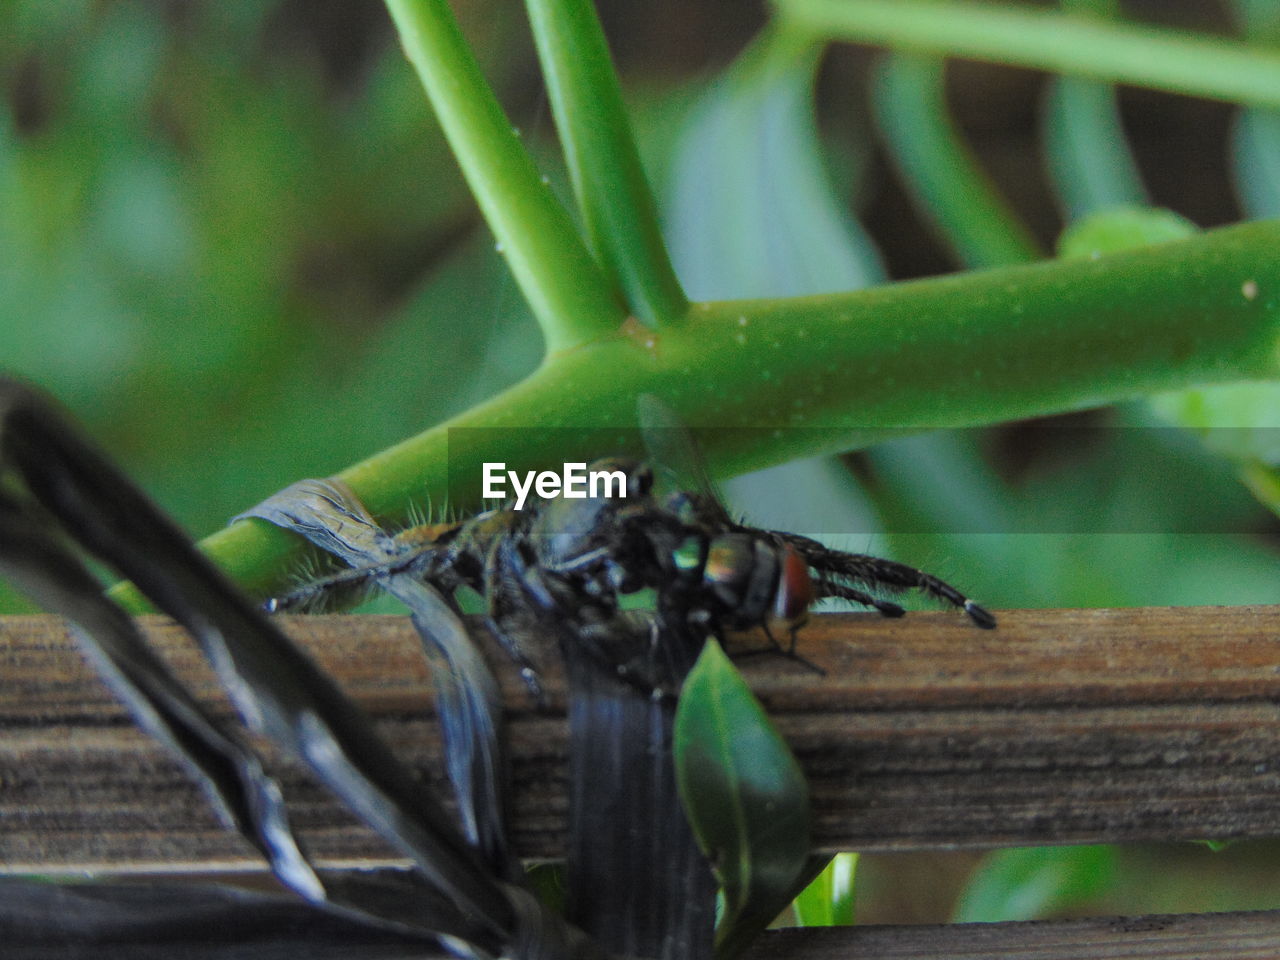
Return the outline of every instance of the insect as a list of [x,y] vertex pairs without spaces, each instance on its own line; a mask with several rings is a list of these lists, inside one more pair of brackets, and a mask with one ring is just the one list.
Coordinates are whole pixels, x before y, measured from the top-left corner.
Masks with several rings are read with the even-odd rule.
[[994,629],[995,617],[940,578],[901,563],[869,555],[834,550],[816,540],[796,534],[753,527],[733,519],[713,489],[698,446],[689,430],[663,402],[650,395],[641,395],[637,404],[646,443],[675,489],[662,502],[668,521],[651,526],[656,555],[667,559],[670,585],[659,593],[661,614],[668,628],[690,629],[705,636],[722,636],[725,632],[761,628],[780,649],[776,635],[784,632],[790,640],[785,652],[794,655],[797,630],[806,622],[811,605],[824,598],[838,598],[874,608],[886,617],[900,617],[906,612],[900,605],[873,595],[874,589],[893,594],[912,588],[964,610],[977,626]]
[[[872,592],[899,593],[911,588],[963,610],[981,628],[995,627],[995,617],[945,581],[904,564],[872,556],[837,551],[802,535],[753,527],[733,519],[713,491],[692,435],[658,399],[645,395],[638,403],[645,440],[670,491],[659,495],[653,464],[611,458],[591,464],[591,470],[618,470],[626,477],[626,498],[541,499],[518,511],[506,505],[457,522],[417,525],[393,535],[379,529],[350,492],[323,481],[303,481],[267,503],[298,496],[298,486],[327,484],[326,504],[317,515],[330,540],[311,538],[351,562],[351,569],[312,582],[269,602],[269,610],[292,610],[311,606],[337,591],[407,577],[428,585],[450,600],[465,586],[484,598],[487,625],[519,665],[529,687],[538,690],[537,669],[528,659],[529,638],[552,627],[564,643],[584,643],[595,657],[632,682],[654,689],[676,686],[707,637],[761,627],[777,648],[794,656],[796,637],[814,601],[835,597],[868,606],[891,618],[903,615],[903,607]],[[624,610],[623,598],[644,589],[654,590],[656,607],[647,613]],[[280,522],[260,509],[255,515]]]
[[457,609],[455,595],[466,587],[484,599],[486,624],[518,664],[528,685],[538,693],[537,673],[526,652],[531,634],[545,634],[550,626],[601,647],[601,657],[624,664],[635,657],[625,651],[646,628],[620,609],[619,598],[651,584],[654,568],[647,541],[633,532],[656,507],[650,495],[653,474],[644,463],[606,458],[593,464],[591,469],[623,472],[627,496],[539,500],[520,511],[504,505],[461,521],[415,525],[394,535],[382,530],[350,491],[336,481],[300,481],[247,513],[295,530],[351,564],[351,568],[313,581],[266,603],[272,613],[321,607],[335,595],[408,578],[428,585]]

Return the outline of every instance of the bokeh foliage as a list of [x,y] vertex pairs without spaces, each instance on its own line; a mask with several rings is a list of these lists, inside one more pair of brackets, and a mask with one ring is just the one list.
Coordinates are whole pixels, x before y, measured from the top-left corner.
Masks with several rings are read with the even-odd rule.
[[[10,97],[0,123],[0,288],[5,366],[56,393],[197,536],[295,475],[331,473],[345,463],[482,398],[531,369],[538,344],[488,245],[472,228],[476,218],[459,176],[376,4],[351,19],[369,35],[363,53],[334,72],[297,31],[304,12],[273,3],[162,5],[146,2],[47,4],[17,0],[7,5],[13,28],[0,41]],[[497,69],[510,63],[494,50]]]
[[[199,536],[293,478],[326,474],[474,404],[534,368],[540,340],[474,209],[377,4],[353,4],[316,37],[306,33],[307,4],[266,2],[191,3],[7,0],[0,54],[5,100],[0,116],[0,319],[4,366],[52,390],[167,508]],[[1246,389],[1078,415],[1074,423],[1098,427],[1087,445],[1048,422],[895,441],[845,460],[798,463],[732,485],[739,506],[759,522],[811,532],[862,530],[839,545],[879,548],[950,577],[991,607],[1263,602],[1276,600],[1277,522],[1239,480],[1255,450],[1225,449],[1233,414],[1272,438],[1280,423],[1275,396]],[[964,191],[933,189],[924,141],[954,176],[957,153],[937,65],[898,61],[871,72],[858,60],[835,61],[820,75],[818,50],[795,53],[766,36],[736,63],[710,77],[653,65],[628,78],[678,272],[694,298],[776,296],[849,289],[885,279],[885,249],[900,245],[884,204],[925,203],[950,265],[1005,262],[1032,245],[964,235]],[[1148,203],[1142,170],[1120,135],[1145,119],[1138,110],[1122,118],[1113,89],[1090,81],[1056,80],[1035,123],[1063,223],[1117,202]],[[550,134],[531,87],[529,44],[518,8],[491,2],[458,5],[490,78],[529,117],[526,138],[538,144]],[[1276,114],[1252,108],[1233,120],[1231,137],[1204,147],[1223,156],[1239,205],[1220,220],[1280,215]],[[1250,36],[1275,36],[1276,3],[1236,4]],[[1058,223],[1005,229],[1052,245]],[[1210,443],[1160,428],[1171,420],[1208,431]],[[944,91],[972,102],[997,86],[998,74],[978,91]],[[1208,137],[1190,120],[1171,137]],[[1113,4],[1073,2],[1106,17]],[[932,196],[960,203],[958,220]],[[1177,191],[1165,186],[1160,201],[1176,207]]]

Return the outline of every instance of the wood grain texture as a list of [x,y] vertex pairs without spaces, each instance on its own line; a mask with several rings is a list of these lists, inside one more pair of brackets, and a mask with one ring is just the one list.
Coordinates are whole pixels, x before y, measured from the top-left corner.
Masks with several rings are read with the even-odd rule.
[[1280,955],[1280,910],[1236,913],[1112,917],[1054,921],[781,930],[765,933],[744,956],[744,960],[955,960],[985,958],[1004,960],[1228,960],[1272,960]]
[[[889,850],[1280,835],[1280,606],[1002,612],[998,631],[980,631],[950,613],[913,614],[896,622],[869,615],[817,616],[801,635],[801,650],[825,675],[776,656],[747,657],[742,670],[795,749],[813,784],[817,843],[826,849]],[[222,829],[180,767],[139,731],[88,668],[57,617],[0,617],[0,872],[60,872],[99,868],[129,871],[254,869],[258,859],[234,835]],[[430,714],[430,680],[414,633],[402,617],[287,618],[285,629],[369,711],[398,753],[443,791],[438,739]],[[546,670],[550,709],[538,711],[501,655],[491,649],[510,708],[517,846],[527,856],[556,856],[563,848],[565,814],[563,681],[554,667]],[[380,842],[350,820],[304,772],[290,769],[285,777],[296,818],[316,855],[331,864],[395,861]],[[142,618],[148,636],[202,699],[231,714],[192,643],[165,619]]]

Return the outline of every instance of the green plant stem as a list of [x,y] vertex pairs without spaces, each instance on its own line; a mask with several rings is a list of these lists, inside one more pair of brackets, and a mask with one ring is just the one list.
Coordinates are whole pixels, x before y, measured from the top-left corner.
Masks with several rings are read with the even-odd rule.
[[[712,431],[702,435],[713,472],[727,476],[801,457],[850,449],[881,438],[886,429],[920,430],[985,424],[1084,408],[1199,384],[1280,378],[1280,221],[1266,221],[1208,232],[1188,239],[1090,260],[1050,261],[825,296],[691,305],[686,322],[661,332],[630,328],[550,359],[533,376],[480,406],[340,473],[376,516],[402,523],[412,504],[443,497],[448,474],[479,477],[481,462],[500,461],[524,471],[611,453],[640,454],[634,432],[636,394],[647,390],[661,395],[694,427],[767,427],[750,431]],[[237,579],[259,593],[277,588],[294,541],[257,520],[239,523],[207,539],[204,546]]]
[[525,0],[557,126],[590,245],[637,318],[651,326],[678,321],[689,305],[675,274],[661,234],[654,199],[643,170],[605,37],[591,0]]
[[[1150,201],[1124,131],[1114,89],[1111,85],[1080,78],[1060,76],[1054,78],[1045,101],[1045,117],[1041,127],[1048,170],[1056,186],[1060,204],[1069,222],[1109,207],[1149,205]],[[1120,15],[1118,0],[1059,0],[1064,11],[1105,21],[1115,21]]]
[[[1248,219],[1280,216],[1280,111],[1263,109],[1247,109],[1239,112],[1233,137],[1234,179],[1241,204]],[[1236,0],[1233,4],[1236,19],[1249,39],[1254,42],[1275,46],[1280,43],[1280,6],[1269,0]]]
[[932,218],[965,267],[977,268],[1031,262],[1043,256],[1030,232],[1000,195],[950,121],[944,97],[944,62],[935,58],[896,54],[885,59],[877,73],[874,94],[877,121],[888,142],[894,160],[925,213]]
[[1061,206],[1068,221],[1076,220],[1094,211],[1123,205],[1142,206],[1149,204],[1150,200],[1127,142],[1117,107],[1114,88],[1109,85],[1072,77],[1056,77],[1048,94],[1042,132],[1048,168],[1057,188]]
[[1256,105],[1280,106],[1280,50],[1155,27],[1100,21],[1052,10],[1033,9],[1000,4],[958,3],[941,0],[773,0],[778,13],[790,25],[819,37],[886,46],[894,49],[938,56],[956,56],[1154,88],[1171,92]]
[[386,0],[405,50],[420,78],[471,189],[543,331],[549,351],[565,350],[615,329],[626,313],[610,282],[588,252],[568,214],[543,179],[484,78],[451,13],[446,0]]

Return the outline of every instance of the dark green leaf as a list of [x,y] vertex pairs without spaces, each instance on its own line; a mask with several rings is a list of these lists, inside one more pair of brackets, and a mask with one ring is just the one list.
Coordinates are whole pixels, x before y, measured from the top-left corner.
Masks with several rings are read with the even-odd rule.
[[814,116],[813,85],[820,50],[783,35],[768,32],[717,82],[691,112],[670,168],[670,185],[666,216],[673,259],[689,293],[697,299],[712,299],[799,295],[852,289],[878,282],[883,274],[874,246],[843,208],[828,178]]
[[1208,387],[1160,395],[1151,399],[1148,404],[1158,416],[1192,431],[1200,437],[1206,448],[1236,464],[1240,479],[1261,503],[1280,516],[1280,383],[1247,383]]
[[[1248,106],[1237,115],[1233,141],[1236,190],[1247,216],[1253,219],[1280,217],[1280,111]],[[1234,13],[1246,36],[1255,41],[1272,44],[1280,40],[1280,7],[1271,0],[1233,0]]]
[[893,160],[923,213],[929,218],[962,264],[976,268],[1035,261],[1042,256],[1033,237],[980,165],[950,119],[943,93],[944,69],[942,60],[898,53],[887,57],[878,68],[874,87],[876,115]]
[[717,642],[708,641],[682,692],[676,714],[675,749],[677,777],[685,807],[697,838],[718,873],[724,889],[725,909],[717,934],[717,957],[733,957],[789,903],[809,859],[811,818],[807,782],[794,756]]

